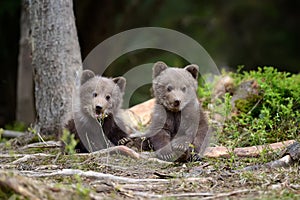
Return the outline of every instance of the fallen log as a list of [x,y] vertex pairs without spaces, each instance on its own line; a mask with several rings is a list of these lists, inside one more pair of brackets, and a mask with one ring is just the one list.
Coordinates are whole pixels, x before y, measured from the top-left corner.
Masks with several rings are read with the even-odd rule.
[[131,126],[135,128],[139,128],[141,126],[145,126],[149,124],[151,120],[152,111],[155,103],[155,99],[151,99],[149,100],[144,102],[140,104],[134,106],[126,110],[125,111],[124,113],[125,117],[123,118],[127,119],[127,123]]
[[233,149],[228,149],[230,148],[222,146],[216,147],[208,147],[205,152],[203,157],[208,157],[212,158],[221,157],[229,158],[232,155],[239,157],[258,157],[261,153],[262,151],[267,150],[271,153],[272,151],[277,150],[281,150],[286,147],[295,142],[295,140],[289,140],[287,141],[279,142],[275,143],[262,145],[246,147],[241,147]]

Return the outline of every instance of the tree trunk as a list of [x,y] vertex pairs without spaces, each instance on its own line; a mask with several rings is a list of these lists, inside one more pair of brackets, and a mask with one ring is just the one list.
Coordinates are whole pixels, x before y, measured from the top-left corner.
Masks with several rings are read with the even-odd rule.
[[77,79],[81,76],[82,64],[73,10],[73,4],[72,0],[31,0],[30,11],[32,38],[32,65],[34,70],[35,92],[35,104],[37,113],[36,130],[44,134],[54,134],[59,135],[61,132],[65,115],[71,109],[72,97]]
[[18,65],[17,93],[16,117],[17,121],[25,122],[27,125],[34,122],[35,113],[34,112],[34,108],[33,85],[33,79],[31,61],[31,56],[30,33],[30,28],[29,7],[28,0],[22,0],[21,14],[20,29],[21,34],[20,35]]

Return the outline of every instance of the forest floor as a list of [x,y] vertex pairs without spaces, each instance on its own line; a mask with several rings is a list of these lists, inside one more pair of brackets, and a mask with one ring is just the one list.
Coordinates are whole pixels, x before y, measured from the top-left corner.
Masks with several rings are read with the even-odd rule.
[[300,199],[300,193],[299,164],[294,164],[285,168],[274,168],[264,167],[250,171],[243,168],[253,165],[266,162],[266,155],[252,158],[242,158],[233,155],[229,157],[205,158],[201,162],[189,163],[171,163],[153,159],[134,158],[118,154],[103,153],[99,154],[82,154],[66,155],[61,153],[60,146],[58,142],[33,145],[20,146],[16,149],[8,146],[1,146],[0,161],[0,199],[159,199],[190,199],[194,198],[209,199]]
[[[36,132],[9,140],[2,139],[0,130],[0,199],[28,199],[32,200],[47,199],[211,199],[300,199],[300,144],[291,142],[300,141],[300,134],[299,130],[300,118],[299,90],[300,76],[278,71],[271,67],[263,67],[256,71],[236,73],[230,73],[217,81],[215,85],[199,87],[199,95],[204,109],[212,109],[211,120],[218,122],[218,116],[225,120],[223,128],[215,134],[217,140],[210,145],[212,150],[205,153],[202,162],[186,163],[169,163],[147,156],[144,151],[141,155],[127,148],[127,154],[121,151],[110,151],[106,149],[88,154],[74,154],[74,148],[69,148],[69,154],[63,153],[61,143],[52,141],[39,142]],[[154,100],[150,100],[130,109],[131,113],[136,113],[143,125],[150,121]],[[215,101],[213,97],[218,97],[220,101]],[[222,86],[220,91],[218,85]],[[285,143],[281,141],[290,141]],[[120,146],[115,148],[124,148]]]

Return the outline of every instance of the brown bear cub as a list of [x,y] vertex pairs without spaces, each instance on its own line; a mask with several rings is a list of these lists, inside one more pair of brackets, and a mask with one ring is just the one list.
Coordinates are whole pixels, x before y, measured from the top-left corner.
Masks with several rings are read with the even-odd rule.
[[73,105],[72,119],[68,121],[66,127],[70,132],[75,134],[76,138],[81,142],[77,145],[76,150],[82,152],[91,152],[106,148],[112,144],[115,145],[124,144],[130,140],[128,136],[124,122],[121,117],[120,111],[120,107],[122,103],[123,94],[125,89],[126,81],[124,77],[108,78],[97,76],[90,70],[86,70],[82,73],[80,90],[77,99],[76,96]]
[[201,159],[201,155],[205,149],[208,141],[208,124],[197,97],[197,92],[198,82],[197,84],[199,66],[195,65],[187,65],[184,69],[176,68],[169,68],[164,62],[157,62],[153,68],[153,83],[152,87],[156,101],[152,117],[152,121],[147,131],[143,134],[132,134],[131,137],[135,138],[142,137],[146,138],[142,145],[141,149],[146,150],[154,150],[158,158],[164,160],[182,162],[197,161]]

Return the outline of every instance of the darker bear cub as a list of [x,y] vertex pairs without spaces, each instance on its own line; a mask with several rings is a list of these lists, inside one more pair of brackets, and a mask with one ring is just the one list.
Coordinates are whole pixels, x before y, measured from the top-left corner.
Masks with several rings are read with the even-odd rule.
[[74,103],[72,117],[67,123],[66,128],[76,135],[76,138],[80,140],[80,142],[77,146],[77,151],[84,152],[91,152],[105,148],[111,145],[125,144],[129,140],[126,132],[126,128],[121,116],[120,109],[125,88],[126,82],[125,78],[121,77],[113,78],[108,78],[97,76],[90,70],[85,70],[82,74],[79,94]]
[[143,134],[133,134],[131,137],[135,138],[142,137],[146,138],[141,145],[143,150],[154,150],[157,157],[163,160],[170,161],[186,162],[189,161],[196,161],[201,159],[201,155],[205,149],[208,137],[208,124],[197,97],[197,90],[198,84],[197,82],[199,69],[197,65],[187,65],[184,69],[176,68],[169,68],[164,62],[157,62],[153,68],[153,81],[152,88],[156,101],[152,116],[152,121],[147,131]]

